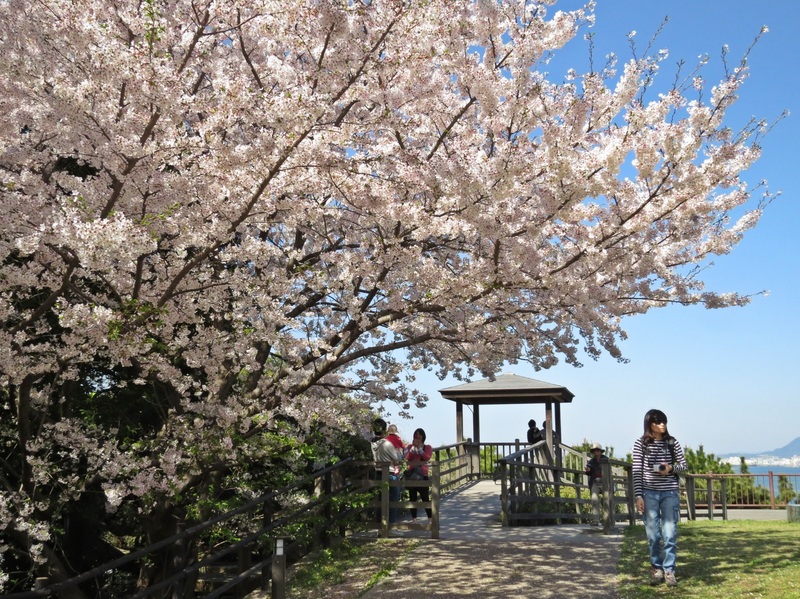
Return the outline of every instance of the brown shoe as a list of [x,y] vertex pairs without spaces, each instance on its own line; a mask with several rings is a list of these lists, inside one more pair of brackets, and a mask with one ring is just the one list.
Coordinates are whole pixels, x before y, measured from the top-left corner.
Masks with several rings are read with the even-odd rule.
[[665,573],[662,569],[653,567],[651,570],[650,583],[652,585],[657,585],[665,581]]

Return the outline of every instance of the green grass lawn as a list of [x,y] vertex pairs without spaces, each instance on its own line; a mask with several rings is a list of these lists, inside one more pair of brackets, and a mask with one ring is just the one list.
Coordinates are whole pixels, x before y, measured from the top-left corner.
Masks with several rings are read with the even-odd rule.
[[643,526],[638,525],[627,529],[619,566],[620,599],[656,597],[664,595],[716,599],[755,598],[800,599],[800,524],[777,521],[683,521],[679,526],[677,577],[680,585],[676,588],[669,588],[662,584],[655,587],[648,586],[649,568],[647,545]]

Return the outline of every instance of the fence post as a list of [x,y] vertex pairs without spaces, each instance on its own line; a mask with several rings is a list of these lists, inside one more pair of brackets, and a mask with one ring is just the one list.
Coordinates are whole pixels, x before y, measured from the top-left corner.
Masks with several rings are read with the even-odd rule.
[[[187,542],[185,537],[180,537],[168,551],[171,555],[170,562],[170,566],[173,570],[174,574],[184,569],[186,562]],[[186,586],[186,580],[182,578],[176,581],[172,586],[172,592],[173,596],[180,597],[184,596]],[[184,532],[186,527],[185,521],[181,520],[176,523],[175,533],[179,534]]]
[[476,480],[480,479],[481,474],[480,461],[480,445],[477,443],[470,443],[468,448],[469,462],[469,470],[470,478]]
[[685,478],[686,482],[687,510],[687,518],[691,521],[696,520],[695,491],[695,480],[693,476],[688,476]]
[[331,547],[331,538],[329,529],[329,525],[333,520],[332,491],[333,486],[332,482],[332,470],[324,474],[322,492],[325,497],[325,502],[323,505],[323,517],[324,523],[320,534],[322,546],[327,549]]
[[[265,501],[262,505],[262,526],[266,529],[274,519],[274,512],[269,501]],[[267,590],[271,575],[270,571],[265,564],[261,571],[261,589],[263,592]],[[273,549],[273,556],[274,554],[274,547]]]
[[628,513],[629,519],[629,525],[633,526],[636,522],[636,514],[634,490],[633,473],[632,466],[626,466],[625,469],[626,474],[627,492]]
[[434,463],[429,463],[430,475],[430,495],[432,515],[431,522],[431,539],[440,539],[440,524],[439,519],[440,497],[440,467],[438,462]]
[[285,599],[286,595],[286,557],[284,549],[284,538],[274,538],[272,562],[272,580],[271,599]]
[[[240,548],[237,553],[237,573],[239,576],[251,568],[251,555],[249,546],[245,546]],[[244,581],[236,585],[233,592],[236,599],[241,599],[246,595],[245,581]]]
[[787,522],[800,522],[800,504],[798,504],[797,499],[795,499],[788,502],[786,507],[787,515]]
[[391,483],[389,465],[385,463],[381,468],[380,503],[380,527],[379,534],[381,538],[389,538],[389,521],[390,499],[390,487]]
[[727,512],[727,479],[723,477],[721,480],[721,498],[720,498],[722,510],[722,517],[724,521],[728,521]]
[[707,479],[707,494],[708,516],[709,521],[714,519],[713,509],[714,511],[713,488],[713,478],[710,472]]
[[[531,465],[527,467],[525,487],[524,494],[530,496],[534,494],[534,485],[533,481],[535,477],[535,467]],[[533,449],[527,451],[527,458],[531,464],[535,463],[535,453]]]
[[602,502],[603,533],[608,534],[612,532],[615,521],[615,516],[613,512],[614,508],[614,486],[612,478],[612,469],[611,464],[607,457],[601,456],[602,487],[603,491]]
[[509,527],[508,500],[508,486],[507,481],[508,467],[507,462],[503,459],[497,461],[500,468],[501,480],[501,492],[500,496],[501,500],[501,526],[505,527]]
[[[554,496],[560,506],[561,492],[561,481],[563,473],[563,450],[559,441],[554,441],[555,445],[555,463],[556,469],[553,473],[554,485]],[[562,518],[556,518],[556,524],[562,524]]]
[[774,482],[773,475],[773,471],[768,471],[769,481],[770,501],[772,510],[776,509],[775,501]]

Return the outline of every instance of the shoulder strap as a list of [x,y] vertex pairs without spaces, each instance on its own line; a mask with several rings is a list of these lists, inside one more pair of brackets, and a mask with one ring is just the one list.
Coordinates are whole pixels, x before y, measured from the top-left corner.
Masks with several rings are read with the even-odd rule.
[[[670,452],[673,468],[676,462],[675,441],[674,437],[670,437],[667,441],[667,445]],[[673,472],[673,476],[677,479],[679,478],[678,474]]]
[[671,437],[666,441],[666,443],[670,453],[673,465],[676,459],[675,448],[675,439]]

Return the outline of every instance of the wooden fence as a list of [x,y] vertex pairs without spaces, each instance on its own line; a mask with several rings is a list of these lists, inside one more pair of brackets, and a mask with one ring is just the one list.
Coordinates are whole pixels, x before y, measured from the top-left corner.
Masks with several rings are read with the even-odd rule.
[[776,473],[771,471],[766,474],[685,474],[685,489],[683,505],[686,517],[691,520],[696,519],[699,513],[713,520],[717,514],[724,520],[728,519],[728,509],[785,509],[790,502],[800,500],[800,475]]
[[[125,597],[129,599],[176,599],[232,597],[240,598],[259,588],[265,590],[272,587],[272,598],[284,597],[286,565],[319,547],[330,547],[336,540],[358,532],[377,529],[379,536],[389,536],[390,529],[417,528],[428,530],[433,539],[439,536],[439,499],[443,488],[452,488],[468,478],[471,461],[462,448],[454,447],[452,453],[441,450],[442,464],[429,462],[429,481],[389,481],[389,464],[348,459],[299,479],[291,484],[203,522],[185,526],[177,534],[68,579],[56,582],[40,577],[34,590],[6,595],[3,599],[35,599],[49,597],[64,599],[84,599],[90,597]],[[415,507],[432,509],[431,522],[414,526],[409,523],[389,524],[389,509],[406,509]],[[390,501],[390,488],[430,487],[430,502]],[[440,484],[440,469],[444,472],[444,484]]]
[[[388,480],[389,465],[348,459],[323,469],[228,512],[199,523],[188,523],[181,532],[145,548],[131,548],[127,555],[62,582],[40,580],[34,590],[5,596],[9,599],[110,597],[147,598],[243,597],[255,588],[273,588],[273,597],[280,597],[287,564],[318,547],[330,547],[336,540],[360,531],[377,530],[378,536],[389,537],[392,529],[422,529],[439,539],[439,500],[450,491],[478,478],[493,478],[500,486],[503,525],[514,526],[588,521],[591,516],[591,499],[584,469],[589,456],[561,444],[554,453],[543,441],[533,446],[516,443],[459,443],[434,449],[428,481]],[[728,507],[780,508],[796,496],[800,475],[769,474],[763,483],[756,477],[749,483],[742,482],[747,475],[687,475],[684,504],[691,519],[704,509],[712,519],[718,507],[725,519]],[[607,532],[620,519],[634,520],[631,464],[608,458],[604,467],[603,526]],[[432,509],[431,523],[413,525],[407,522],[388,523],[389,509],[405,510],[414,507]],[[413,503],[403,499],[391,501],[391,488],[429,487],[430,501]],[[747,496],[739,492],[745,489],[758,489]]]
[[[502,511],[501,518],[504,526],[558,524],[570,522],[583,523],[593,519],[590,490],[585,472],[588,456],[565,445],[558,445],[556,453],[550,450],[545,441],[530,446],[526,446],[498,460]],[[631,463],[607,458],[603,461],[602,523],[604,531],[608,532],[619,519],[626,519],[632,524],[635,520]]]

